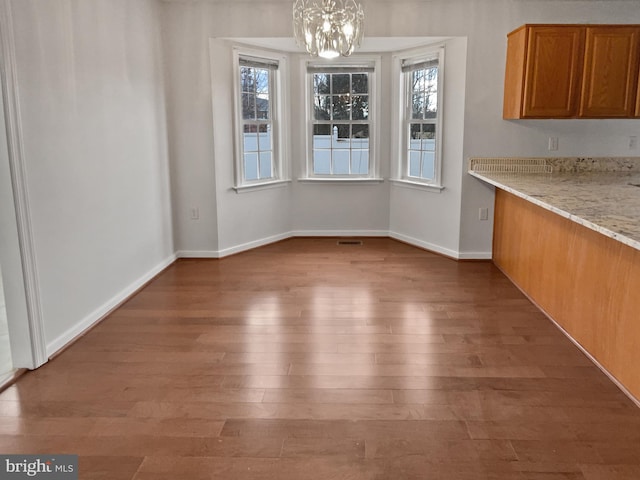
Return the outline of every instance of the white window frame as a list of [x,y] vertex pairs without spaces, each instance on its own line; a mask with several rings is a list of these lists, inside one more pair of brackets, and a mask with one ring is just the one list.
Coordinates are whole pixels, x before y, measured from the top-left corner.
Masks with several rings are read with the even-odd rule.
[[[399,53],[393,57],[395,83],[400,97],[396,100],[397,124],[397,156],[395,176],[391,179],[394,183],[438,192],[444,189],[442,182],[442,171],[443,157],[442,153],[443,135],[443,111],[445,60],[445,49],[444,44],[437,44]],[[410,71],[403,72],[403,66],[418,65],[433,60],[438,60],[438,76],[437,115],[434,123],[436,127],[436,143],[434,165],[434,179],[429,179],[409,175],[409,151],[411,115],[412,109],[411,103]]]
[[[234,47],[233,52],[234,106],[234,190],[239,193],[246,191],[270,188],[289,182],[288,173],[288,150],[284,135],[288,129],[286,111],[288,86],[287,88],[288,71],[287,56],[271,51]],[[242,94],[241,89],[240,66],[241,59],[248,59],[258,64],[262,63],[266,65],[274,64],[278,67],[270,69],[270,108],[273,149],[272,164],[272,177],[254,180],[245,180],[244,145],[243,139],[244,125],[242,110]]]
[[[383,181],[379,174],[378,145],[380,134],[379,128],[380,122],[376,119],[380,108],[380,99],[378,87],[380,83],[381,57],[369,55],[353,55],[347,58],[334,59],[330,61],[325,61],[314,59],[301,63],[303,71],[301,76],[305,80],[304,97],[305,101],[306,135],[306,158],[305,165],[303,170],[304,174],[300,181],[348,183],[379,183]],[[314,174],[313,159],[314,95],[313,74],[326,67],[327,73],[338,73],[341,68],[354,71],[359,68],[369,73],[369,116],[368,120],[369,128],[369,169],[367,174]]]

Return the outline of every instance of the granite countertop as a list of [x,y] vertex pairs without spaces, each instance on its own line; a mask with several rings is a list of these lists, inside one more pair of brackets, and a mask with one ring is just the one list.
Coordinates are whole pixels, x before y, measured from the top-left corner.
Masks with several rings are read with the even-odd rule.
[[619,241],[627,245],[640,250],[640,168],[606,169],[584,169],[560,168],[545,161],[546,168],[537,170],[547,173],[537,173],[535,168],[523,169],[532,173],[505,172],[498,168],[485,168],[474,164],[472,159],[470,174],[477,178],[587,227]]

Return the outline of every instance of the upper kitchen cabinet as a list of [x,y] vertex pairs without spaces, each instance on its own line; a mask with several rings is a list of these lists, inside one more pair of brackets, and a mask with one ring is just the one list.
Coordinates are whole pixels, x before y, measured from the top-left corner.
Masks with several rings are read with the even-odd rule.
[[579,116],[586,118],[622,118],[634,116],[636,107],[635,101],[638,89],[638,71],[639,67],[638,48],[640,37],[640,28],[633,26],[597,26],[586,28],[585,58],[580,103]]
[[577,111],[579,87],[584,53],[584,28],[580,26],[540,25],[524,25],[508,35],[508,42],[503,115],[504,119],[533,118],[570,118],[575,116]]
[[640,67],[640,25],[524,25],[508,35],[508,42],[503,115],[504,119],[547,118],[628,118],[640,115],[640,105],[635,101],[638,97],[638,71]]

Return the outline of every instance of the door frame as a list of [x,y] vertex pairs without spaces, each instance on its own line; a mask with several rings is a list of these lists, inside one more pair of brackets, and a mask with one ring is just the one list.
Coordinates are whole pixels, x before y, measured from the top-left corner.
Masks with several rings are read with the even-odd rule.
[[0,85],[1,89],[0,114],[0,194],[4,204],[0,209],[0,222],[2,229],[0,240],[0,261],[2,268],[13,367],[34,369],[47,362],[46,344],[32,226],[30,213],[19,98],[11,6],[11,0],[0,0]]

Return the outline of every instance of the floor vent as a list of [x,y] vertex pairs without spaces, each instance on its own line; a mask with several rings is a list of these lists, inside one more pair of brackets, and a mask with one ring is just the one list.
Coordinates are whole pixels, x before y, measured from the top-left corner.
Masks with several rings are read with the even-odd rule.
[[360,240],[338,240],[337,243],[337,245],[363,245],[363,242]]

